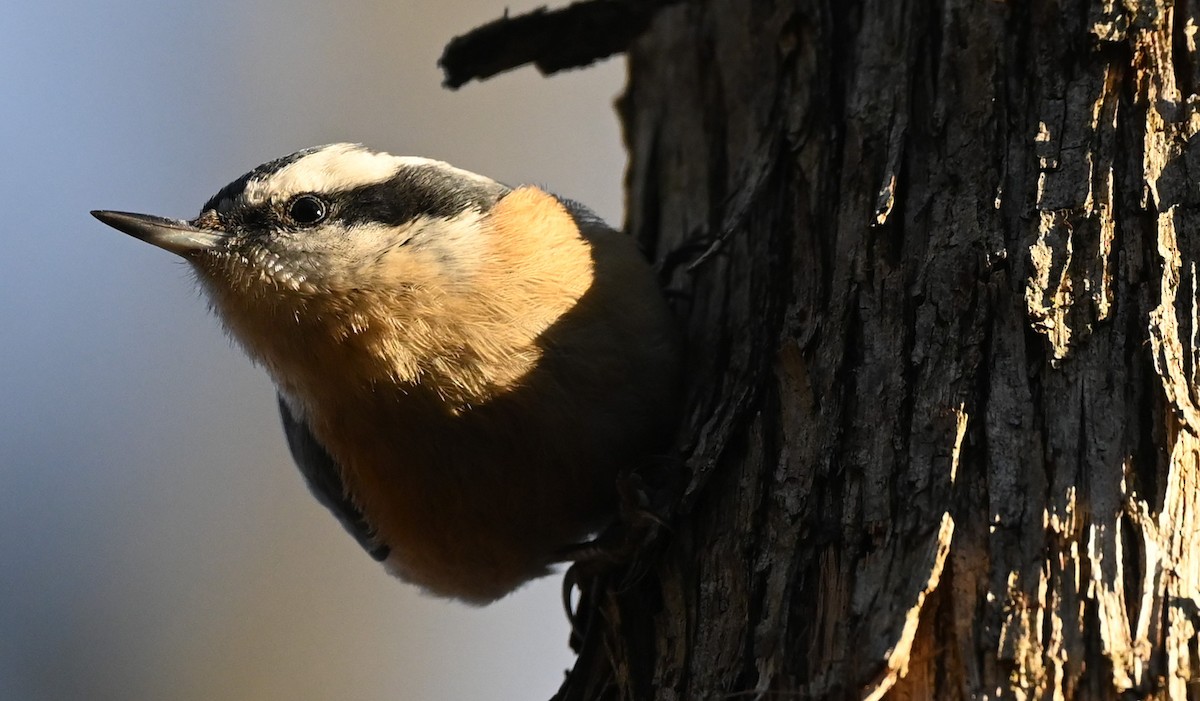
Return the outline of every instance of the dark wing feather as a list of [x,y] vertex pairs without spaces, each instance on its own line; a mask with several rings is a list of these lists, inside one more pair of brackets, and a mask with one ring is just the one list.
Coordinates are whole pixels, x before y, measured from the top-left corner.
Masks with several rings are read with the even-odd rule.
[[388,557],[391,548],[377,540],[376,535],[362,513],[347,494],[339,466],[318,441],[304,421],[295,418],[281,396],[279,406],[283,427],[291,453],[310,490],[319,502],[329,509],[344,527],[373,558],[381,562]]

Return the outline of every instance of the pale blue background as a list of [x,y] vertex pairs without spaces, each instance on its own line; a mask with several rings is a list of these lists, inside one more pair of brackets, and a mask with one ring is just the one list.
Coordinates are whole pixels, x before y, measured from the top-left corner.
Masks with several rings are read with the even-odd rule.
[[623,153],[611,103],[624,77],[620,60],[546,80],[530,68],[455,92],[442,91],[436,61],[447,39],[502,13],[502,1],[409,2],[157,1],[0,3],[0,530],[0,700],[278,700],[537,699],[551,695],[571,661],[556,578],[546,579],[485,610],[429,598],[386,576],[309,496],[286,454],[268,381],[229,344],[199,298],[184,263],[92,221],[86,211],[103,207],[190,217],[217,188],[258,163],[312,144],[350,139],[396,153],[437,157],[508,182],[538,181],[619,221]]

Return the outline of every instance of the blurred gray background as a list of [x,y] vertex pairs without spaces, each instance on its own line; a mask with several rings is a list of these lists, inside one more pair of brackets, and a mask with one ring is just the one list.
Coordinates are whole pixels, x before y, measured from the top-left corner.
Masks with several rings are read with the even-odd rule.
[[[230,343],[205,308],[182,261],[92,221],[88,209],[109,208],[191,217],[216,189],[260,162],[313,144],[355,140],[392,153],[432,156],[510,183],[534,182],[586,203],[619,225],[623,152],[611,103],[624,78],[620,60],[545,80],[530,68],[453,92],[442,90],[436,60],[448,39],[504,12],[500,0],[286,2],[282,0],[88,3],[0,3],[0,190],[4,195],[0,255],[0,701],[253,699],[257,700],[536,699],[550,696],[571,663],[557,577],[542,580],[483,610],[428,597],[386,575],[307,493],[283,446],[270,383]],[[510,4],[515,13],[539,3]]]

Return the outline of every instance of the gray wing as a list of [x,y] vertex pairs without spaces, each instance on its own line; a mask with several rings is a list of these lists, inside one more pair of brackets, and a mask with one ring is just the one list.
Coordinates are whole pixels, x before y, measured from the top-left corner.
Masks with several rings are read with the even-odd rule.
[[312,433],[305,422],[295,418],[283,398],[279,396],[279,406],[283,427],[292,456],[312,493],[320,503],[330,510],[343,526],[374,559],[382,561],[388,557],[391,549],[385,544],[381,543],[362,513],[349,497],[341,477],[341,469]]

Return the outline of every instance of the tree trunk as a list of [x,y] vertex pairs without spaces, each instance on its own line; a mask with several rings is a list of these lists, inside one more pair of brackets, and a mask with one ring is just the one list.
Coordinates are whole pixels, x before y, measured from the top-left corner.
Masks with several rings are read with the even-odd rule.
[[857,0],[706,0],[662,9],[630,52],[630,84],[621,105],[630,155],[628,228],[661,260],[673,251],[697,251],[671,278],[688,343],[689,400],[680,439],[685,475],[665,548],[622,572],[584,582],[584,649],[559,698],[700,699],[1199,698],[1196,631],[1200,621],[1200,332],[1197,150],[1200,3],[1163,0]]

